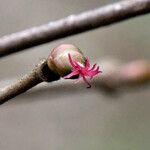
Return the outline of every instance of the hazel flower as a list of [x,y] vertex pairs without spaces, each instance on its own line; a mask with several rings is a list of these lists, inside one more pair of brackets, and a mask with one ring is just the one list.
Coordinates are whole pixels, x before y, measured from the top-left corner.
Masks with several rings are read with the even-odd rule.
[[[87,84],[87,88],[89,88],[91,87],[90,80],[95,76],[101,72],[98,65],[97,68],[95,63],[91,68],[89,59],[86,59],[80,49],[75,46],[71,44],[61,44],[53,49],[50,54],[47,60],[47,64],[50,70],[52,71],[59,76],[64,78],[65,79],[78,79],[83,78],[84,82]],[[89,80],[86,78],[90,78]]]
[[70,54],[69,52],[68,56],[70,63],[72,67],[72,72],[69,74],[63,77],[64,79],[68,79],[74,77],[74,76],[78,76],[79,78],[83,78],[84,82],[87,84],[87,88],[90,88],[91,86],[90,82],[88,81],[86,77],[89,77],[90,79],[90,80],[95,76],[102,72],[103,71],[99,70],[99,66],[96,67],[96,64],[95,64],[91,67],[89,59],[86,59],[85,64],[85,66],[82,64],[72,59],[71,55]]

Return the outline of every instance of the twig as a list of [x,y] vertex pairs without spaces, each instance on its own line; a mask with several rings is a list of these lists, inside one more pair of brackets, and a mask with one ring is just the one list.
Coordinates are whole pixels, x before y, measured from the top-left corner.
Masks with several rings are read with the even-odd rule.
[[112,23],[116,23],[123,20],[140,15],[142,15],[150,12],[150,0],[126,0],[119,2],[102,7],[82,13],[78,15],[72,15],[66,18],[58,20],[59,21],[50,22],[47,24],[36,27],[31,28],[20,32],[5,36],[1,38],[0,39],[0,57],[8,55],[12,53],[26,49],[35,46],[52,41],[58,39],[83,32],[100,27],[112,24]]
[[46,81],[47,82],[51,82],[59,79],[60,77],[55,74],[49,70],[48,66],[47,65],[46,60],[43,60],[31,71],[32,72],[26,75],[21,79],[15,83],[4,88],[0,90],[0,104],[2,104],[12,98],[20,94],[25,92],[31,88],[42,82]]
[[[134,85],[143,85],[149,81],[150,81],[150,62],[145,60],[138,60],[126,64],[124,65],[114,63],[110,61],[107,61],[107,65],[104,65],[103,61],[101,64],[103,67],[103,72],[100,76],[100,80],[97,80],[98,86],[103,88],[108,91],[113,90],[117,88],[121,89],[120,88],[127,85],[127,86],[131,87]],[[26,91],[40,83],[44,81],[49,82],[51,82],[59,79],[60,77],[55,74],[48,69],[47,65],[45,60],[44,60],[34,69],[33,69],[31,73],[27,75],[17,82],[7,87],[2,89],[0,92],[0,104],[2,104],[12,98]]]

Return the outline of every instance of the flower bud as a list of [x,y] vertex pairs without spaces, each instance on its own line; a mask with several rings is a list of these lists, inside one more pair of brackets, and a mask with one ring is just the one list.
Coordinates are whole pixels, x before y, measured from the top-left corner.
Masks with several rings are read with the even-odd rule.
[[127,64],[123,66],[120,72],[123,80],[126,82],[131,83],[141,83],[146,82],[150,80],[150,65],[149,61],[143,60],[136,60],[138,61],[134,61]]
[[72,71],[72,67],[68,58],[68,54],[70,54],[73,59],[74,60],[78,62],[82,65],[84,66],[86,61],[86,60],[79,48],[78,48],[75,46],[71,44],[62,44],[58,46],[53,49],[50,54],[47,60],[48,67],[55,73],[62,77],[63,77]]

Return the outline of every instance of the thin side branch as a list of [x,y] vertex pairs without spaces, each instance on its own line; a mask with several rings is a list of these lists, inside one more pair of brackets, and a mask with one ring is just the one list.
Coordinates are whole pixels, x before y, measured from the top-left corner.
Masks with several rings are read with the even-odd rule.
[[[130,62],[126,64],[117,64],[111,61],[107,61],[107,63],[106,67],[104,64],[106,63],[105,60],[103,65],[103,61],[101,63],[103,67],[103,72],[100,76],[100,77],[96,82],[98,87],[102,88],[107,91],[112,91],[115,89],[120,89],[125,86],[130,87],[135,86],[144,85],[150,82],[150,62],[145,60],[139,60],[131,62]],[[7,86],[9,87],[3,88],[0,92],[0,104],[1,104],[18,95],[26,91],[40,83],[44,81],[51,82],[59,79],[59,77],[55,75],[51,72],[48,72],[45,68],[45,61],[44,61],[38,65],[29,75],[27,75],[20,80],[14,84]]]
[[26,75],[21,79],[15,83],[4,88],[0,90],[0,104],[1,104],[14,97],[24,92],[33,87],[42,82],[42,81],[39,76],[39,69],[40,65],[39,67],[33,70],[32,71],[31,73]]
[[50,42],[54,40],[84,32],[89,30],[108,25],[122,21],[126,19],[140,15],[146,14],[150,12],[150,0],[125,0],[119,2],[102,7],[82,13],[78,15],[73,15],[69,16],[66,18],[58,20],[59,21],[50,22],[47,24],[36,27],[31,28],[20,32],[5,36],[1,38],[0,39],[0,57],[19,51],[35,46],[45,43]]
[[11,85],[8,86],[0,90],[0,104],[2,104],[10,99],[11,99],[23,93],[40,83],[45,81],[47,82],[51,82],[59,79],[61,77],[59,77],[49,70],[47,66],[46,60],[42,60],[30,73],[26,75],[21,79]]

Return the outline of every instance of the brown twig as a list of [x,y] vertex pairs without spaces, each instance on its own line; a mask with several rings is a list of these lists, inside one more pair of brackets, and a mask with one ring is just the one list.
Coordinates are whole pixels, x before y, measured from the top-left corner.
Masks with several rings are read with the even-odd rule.
[[59,21],[50,22],[47,24],[36,27],[31,28],[20,32],[5,36],[1,38],[0,39],[0,57],[8,55],[12,53],[26,49],[35,46],[68,36],[73,35],[93,29],[104,26],[131,18],[136,16],[145,14],[150,12],[150,0],[125,0],[120,2],[119,2],[102,7],[82,13],[78,15],[72,15],[66,18],[58,20]]
[[55,74],[49,70],[48,66],[47,65],[46,60],[43,60],[31,71],[32,72],[26,75],[21,79],[19,80],[15,83],[11,85],[0,90],[0,104],[2,104],[10,99],[11,99],[20,94],[25,92],[31,88],[42,82],[46,81],[47,82],[51,82],[59,79],[60,77]]
[[[112,90],[118,88],[120,88],[127,85],[127,86],[131,87],[134,85],[143,85],[149,81],[150,81],[150,62],[145,60],[137,60],[123,65],[114,63],[110,61],[107,61],[107,65],[105,66],[102,61],[102,63],[101,64],[103,72],[100,76],[100,81],[98,78],[97,82],[98,87],[102,87],[106,90]],[[51,82],[59,79],[60,77],[55,74],[48,69],[47,65],[45,60],[38,65],[33,69],[31,73],[27,75],[17,82],[5,88],[1,89],[0,94],[0,104],[1,104],[14,97],[26,91],[40,83],[44,81],[49,82]]]

